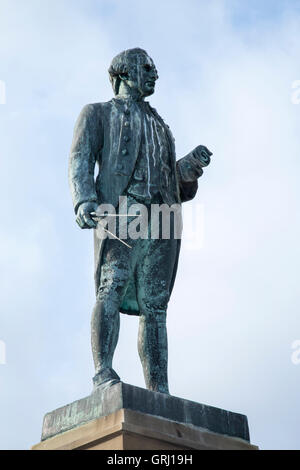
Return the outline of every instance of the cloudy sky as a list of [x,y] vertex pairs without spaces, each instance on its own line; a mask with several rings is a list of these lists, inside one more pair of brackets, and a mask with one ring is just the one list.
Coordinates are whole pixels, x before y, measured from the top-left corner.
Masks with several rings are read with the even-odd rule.
[[[80,231],[75,223],[67,179],[67,162],[75,120],[84,104],[109,100],[112,96],[107,70],[113,56],[124,49],[137,46],[146,49],[155,61],[160,75],[156,94],[149,100],[170,126],[176,139],[178,159],[199,144],[207,145],[215,153],[212,162],[201,179],[197,198],[186,206],[185,236],[176,282],[168,312],[170,388],[172,395],[247,414],[252,442],[264,449],[300,449],[299,424],[300,355],[292,346],[299,349],[300,331],[299,267],[300,257],[299,187],[300,107],[295,81],[300,80],[300,4],[298,0],[152,0],[6,0],[0,0],[0,160],[1,177],[0,284],[0,345],[6,345],[6,362],[0,365],[0,449],[27,449],[39,441],[44,413],[90,394],[92,387],[93,366],[90,348],[90,317],[94,301],[92,232]],[[136,347],[137,319],[122,315],[120,339],[114,364],[123,381],[143,387],[144,383]],[[195,214],[199,214],[204,229],[194,230]]]

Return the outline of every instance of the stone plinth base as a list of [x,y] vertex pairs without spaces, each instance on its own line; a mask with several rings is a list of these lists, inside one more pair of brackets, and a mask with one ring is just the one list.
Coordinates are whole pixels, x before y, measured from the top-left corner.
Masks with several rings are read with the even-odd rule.
[[70,450],[74,449],[103,450],[180,450],[188,449],[253,450],[258,448],[250,444],[247,418],[246,416],[164,394],[143,389],[120,382],[108,388],[98,388],[89,396],[46,414],[43,425],[42,442],[32,447],[33,450]]
[[202,428],[180,423],[130,410],[122,409],[106,417],[99,418],[81,426],[48,439],[32,447],[33,450],[255,450],[258,448],[243,439],[231,437],[211,432]]

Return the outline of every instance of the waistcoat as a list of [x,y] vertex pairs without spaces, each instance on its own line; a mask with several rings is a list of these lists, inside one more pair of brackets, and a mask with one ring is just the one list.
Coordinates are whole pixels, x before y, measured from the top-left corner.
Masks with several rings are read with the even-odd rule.
[[142,102],[138,104],[140,108],[142,118],[141,137],[141,144],[134,172],[131,178],[126,192],[138,199],[146,203],[150,203],[158,194],[163,195],[164,190],[168,188],[169,184],[169,175],[171,171],[169,159],[170,159],[169,151],[169,147],[164,127],[148,106]]

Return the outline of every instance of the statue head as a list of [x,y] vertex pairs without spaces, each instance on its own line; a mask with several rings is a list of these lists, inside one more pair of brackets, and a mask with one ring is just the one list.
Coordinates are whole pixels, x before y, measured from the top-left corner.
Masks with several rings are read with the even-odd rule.
[[112,61],[109,70],[110,80],[112,84],[115,95],[120,94],[120,88],[126,91],[127,95],[134,95],[143,98],[154,93],[155,87],[155,83],[158,78],[157,71],[153,61],[144,49],[137,48],[126,50],[117,55]]

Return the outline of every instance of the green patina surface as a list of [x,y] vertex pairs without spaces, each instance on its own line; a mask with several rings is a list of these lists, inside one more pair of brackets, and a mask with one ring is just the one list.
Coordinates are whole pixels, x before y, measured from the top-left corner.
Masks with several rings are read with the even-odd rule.
[[[109,74],[115,96],[110,102],[90,104],[84,107],[76,123],[69,162],[69,180],[77,223],[83,229],[94,229],[95,238],[95,273],[96,303],[93,311],[91,325],[91,339],[95,371],[94,384],[96,388],[116,384],[120,379],[112,367],[114,352],[118,341],[120,321],[120,312],[139,316],[138,348],[147,388],[154,391],[169,393],[167,369],[168,357],[166,318],[168,304],[175,280],[181,241],[172,234],[167,240],[160,235],[159,239],[139,238],[129,240],[131,248],[112,238],[101,239],[97,231],[97,221],[93,215],[100,205],[106,204],[119,211],[119,196],[128,196],[129,206],[138,203],[150,208],[151,204],[179,205],[194,198],[197,191],[199,178],[210,161],[211,152],[201,144],[180,160],[176,161],[174,138],[169,128],[157,112],[145,99],[154,93],[158,73],[153,61],[145,51],[140,49],[132,49],[123,52],[114,58],[109,69]],[[94,178],[96,165],[99,174]]]

